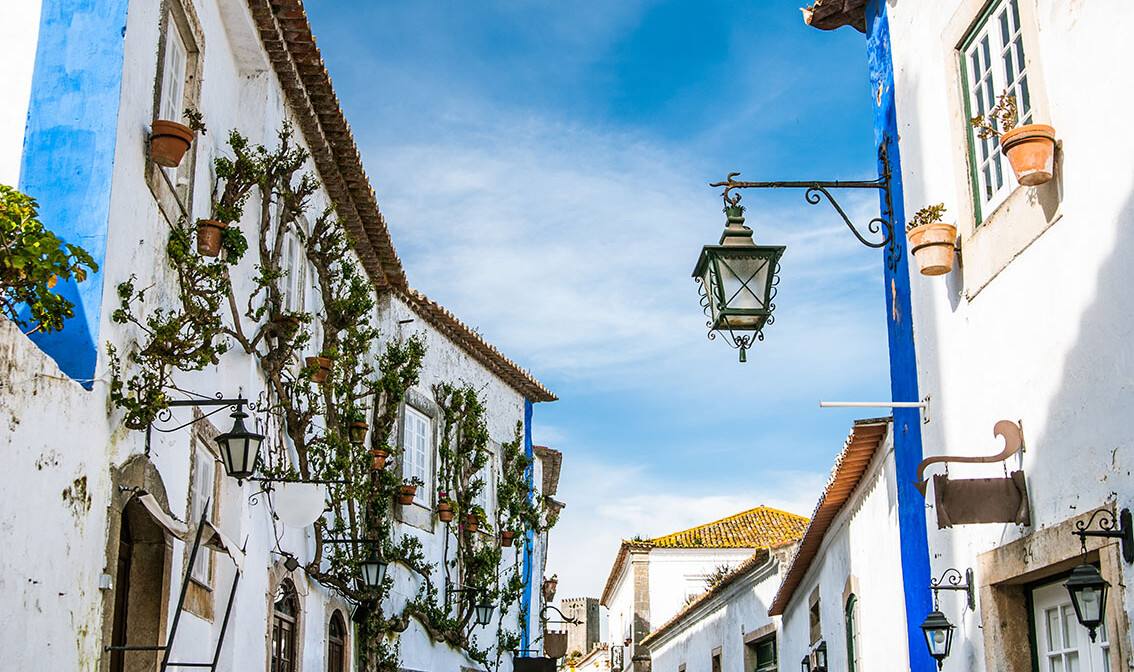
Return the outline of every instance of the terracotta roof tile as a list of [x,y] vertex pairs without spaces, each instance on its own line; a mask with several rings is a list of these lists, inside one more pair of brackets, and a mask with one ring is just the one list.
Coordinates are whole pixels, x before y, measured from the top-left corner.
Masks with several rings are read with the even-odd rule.
[[769,616],[781,615],[816,557],[822,541],[836,516],[846,503],[864,475],[877,449],[885,438],[892,421],[889,417],[856,421],[843,449],[837,457],[831,476],[816,506],[815,511],[790,566],[769,610]]
[[645,541],[651,546],[661,548],[690,548],[697,547],[720,548],[764,548],[777,545],[800,537],[809,523],[807,518],[764,506],[760,506],[707,524]]
[[641,540],[623,540],[607,580],[600,603],[607,606],[616,581],[624,566],[631,550],[648,550],[656,548],[750,548],[754,550],[777,547],[800,538],[810,522],[807,518],[765,506],[760,506],[710,523],[653,539]]

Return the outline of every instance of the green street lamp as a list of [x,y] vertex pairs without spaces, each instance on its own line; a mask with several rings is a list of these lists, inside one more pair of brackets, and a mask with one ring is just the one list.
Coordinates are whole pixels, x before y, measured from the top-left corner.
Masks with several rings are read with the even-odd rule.
[[952,638],[955,627],[940,610],[935,610],[929,614],[921,625],[929,652],[937,663],[939,671],[943,666],[943,661],[950,653]]
[[731,204],[725,208],[727,223],[718,245],[704,245],[692,275],[699,280],[702,305],[708,318],[709,338],[714,340],[717,332],[726,333],[738,349],[740,362],[746,361],[746,352],[755,340],[763,340],[763,327],[774,322],[773,312],[778,274],[779,260],[785,250],[786,246],[757,246],[753,240],[753,230],[744,225],[743,206]]
[[1089,564],[1084,563],[1074,569],[1068,581],[1063,584],[1070,594],[1072,604],[1079,622],[1088,629],[1089,635],[1092,642],[1096,641],[1096,631],[1104,619],[1107,593],[1109,585],[1096,568]]

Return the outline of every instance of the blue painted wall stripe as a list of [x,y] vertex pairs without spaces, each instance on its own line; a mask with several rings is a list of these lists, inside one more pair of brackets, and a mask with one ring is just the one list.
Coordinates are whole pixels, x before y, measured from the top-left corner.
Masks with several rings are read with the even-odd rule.
[[[873,94],[875,139],[877,147],[886,142],[892,173],[893,218],[900,254],[896,270],[886,266],[885,278],[892,399],[899,401],[919,401],[916,359],[911,314],[910,279],[904,232],[905,218],[892,59],[886,4],[881,0],[871,0],[867,7],[867,29],[868,63]],[[922,459],[921,422],[919,409],[894,409],[894,436],[902,574],[911,672],[935,672],[937,666],[929,655],[920,626],[931,609],[929,553],[924,499],[914,486],[917,466]]]
[[[521,648],[527,650],[530,645],[530,622],[536,606],[532,603],[533,595],[533,552],[535,533],[531,528],[526,531],[526,540],[523,559],[522,577],[524,586],[523,591],[523,604],[527,606],[527,612],[521,622]],[[525,398],[524,407],[524,441],[525,455],[530,459],[534,457],[534,449],[532,439],[532,429],[533,403]],[[529,498],[535,498],[534,485],[534,461],[526,473]]]
[[59,290],[75,304],[75,314],[61,332],[33,335],[33,340],[70,376],[83,382],[89,389],[97,358],[111,189],[124,57],[124,41],[128,0],[43,0],[21,170],[19,189],[38,200],[42,222],[66,242],[86,248],[101,269],[78,285],[71,281]]

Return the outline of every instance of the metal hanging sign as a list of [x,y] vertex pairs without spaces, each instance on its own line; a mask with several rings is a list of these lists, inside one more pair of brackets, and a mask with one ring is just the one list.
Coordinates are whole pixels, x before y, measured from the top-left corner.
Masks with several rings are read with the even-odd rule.
[[[1031,522],[1025,475],[1022,471],[1016,471],[1001,478],[963,479],[950,479],[948,474],[934,475],[934,499],[939,530],[961,524],[996,523],[1012,523],[1029,526]],[[1025,449],[1021,424],[1002,419],[994,427],[994,434],[1005,439],[1005,449],[996,455],[977,457],[955,456],[936,456],[925,459],[918,466],[916,487],[925,497],[927,482],[924,472],[933,463],[991,463],[1002,462]]]

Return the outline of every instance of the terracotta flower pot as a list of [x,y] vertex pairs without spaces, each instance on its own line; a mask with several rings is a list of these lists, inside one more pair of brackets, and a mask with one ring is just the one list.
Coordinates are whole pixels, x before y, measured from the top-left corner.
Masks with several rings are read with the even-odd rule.
[[224,231],[227,227],[226,223],[214,220],[210,220],[202,219],[197,221],[197,251],[199,255],[210,257],[217,257],[221,249]]
[[440,502],[437,506],[438,521],[447,523],[452,521],[454,518],[454,514],[451,503],[447,502]]
[[281,337],[288,339],[294,336],[299,327],[300,322],[297,317],[290,315],[275,315],[271,318],[271,322],[276,326]]
[[305,358],[306,367],[318,366],[312,376],[312,380],[317,383],[324,383],[331,370],[333,362],[330,358],[319,356]]
[[354,445],[362,445],[365,441],[369,426],[367,422],[351,422],[348,427],[349,438],[351,443]]
[[502,547],[511,547],[513,544],[515,532],[506,530],[500,532],[500,541]]
[[383,450],[371,450],[370,453],[372,461],[372,471],[381,471],[385,467],[388,456],[388,452]]
[[543,589],[543,593],[546,601],[552,600],[555,594],[557,587],[557,580],[551,579],[544,580]]
[[413,503],[415,497],[417,486],[413,485],[400,485],[398,488],[397,500],[400,505],[409,505]]
[[151,126],[150,154],[152,161],[164,167],[175,167],[180,164],[195,135],[195,131],[184,125],[176,122],[164,120],[155,120]]
[[1054,169],[1055,131],[1052,126],[1040,124],[1030,124],[1015,128],[1002,134],[1000,138],[1001,148],[1008,158],[1019,183],[1026,186],[1036,186],[1047,182],[1052,178]]
[[952,270],[954,259],[956,232],[956,226],[938,222],[917,227],[907,232],[911,251],[920,266],[920,272],[924,275],[933,276],[945,274]]
[[470,532],[474,532],[478,531],[479,525],[479,519],[475,513],[470,513],[466,515],[465,529]]

